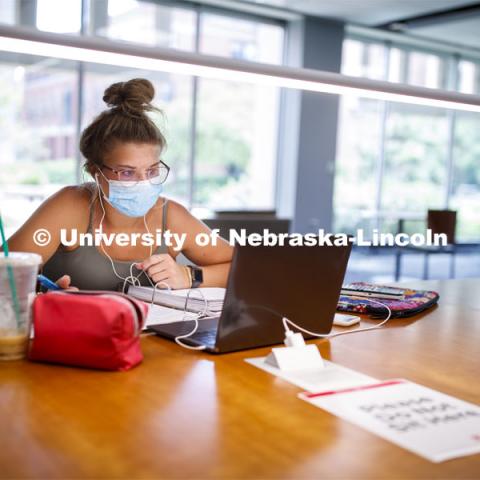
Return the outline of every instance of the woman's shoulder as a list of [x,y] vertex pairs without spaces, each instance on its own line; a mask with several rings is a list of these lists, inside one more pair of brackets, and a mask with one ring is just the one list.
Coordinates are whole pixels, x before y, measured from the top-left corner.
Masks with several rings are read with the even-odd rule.
[[56,222],[67,223],[71,225],[77,226],[84,223],[86,217],[88,220],[88,212],[90,208],[93,196],[93,192],[87,184],[66,186],[60,189],[45,201],[38,210],[38,214],[49,217],[51,221]]
[[91,196],[88,191],[82,184],[77,186],[67,186],[60,189],[42,203],[24,224],[15,235],[21,236],[25,233],[31,241],[31,231],[35,231],[39,228],[43,228],[51,232],[58,232],[62,229],[75,228],[85,231],[88,225],[90,208],[89,204]]
[[162,196],[158,198],[156,205],[152,210],[153,214],[153,218],[158,224],[162,224],[166,226],[170,229],[174,225],[176,225],[179,221],[181,224],[183,219],[184,221],[185,215],[189,214],[188,210],[180,203],[172,199]]
[[74,206],[81,206],[84,204],[89,204],[93,198],[94,192],[94,187],[88,183],[83,183],[85,184],[65,186],[58,191],[47,200],[52,201],[58,203],[65,202],[64,205],[67,206],[69,205]]

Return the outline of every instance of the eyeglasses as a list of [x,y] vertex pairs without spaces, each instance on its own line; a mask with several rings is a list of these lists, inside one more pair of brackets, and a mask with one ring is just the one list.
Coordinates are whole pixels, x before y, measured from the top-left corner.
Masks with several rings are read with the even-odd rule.
[[[124,182],[129,186],[134,186],[139,182],[145,180],[141,176],[141,172],[131,168],[113,168],[103,164],[100,168],[105,168],[115,174],[118,180]],[[170,169],[170,167],[160,160],[158,164],[149,168],[144,170],[146,179],[152,184],[155,185],[161,184],[165,182],[168,176]]]

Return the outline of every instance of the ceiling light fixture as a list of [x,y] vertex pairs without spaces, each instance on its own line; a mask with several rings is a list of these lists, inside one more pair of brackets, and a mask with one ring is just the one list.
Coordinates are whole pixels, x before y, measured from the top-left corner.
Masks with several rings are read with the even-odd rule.
[[369,79],[316,70],[259,63],[181,51],[172,49],[117,42],[102,38],[59,34],[9,26],[0,26],[0,50],[11,52],[70,60],[186,75],[223,80],[247,82],[255,84],[295,89],[323,93],[343,95],[352,95],[374,99],[451,109],[480,112],[480,96]]

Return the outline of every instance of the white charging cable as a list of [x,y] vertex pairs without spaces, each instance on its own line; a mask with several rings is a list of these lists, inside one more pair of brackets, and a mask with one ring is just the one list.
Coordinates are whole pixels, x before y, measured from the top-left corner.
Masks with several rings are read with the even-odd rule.
[[199,319],[207,315],[208,307],[208,303],[205,296],[201,290],[194,290],[197,292],[200,294],[204,303],[204,307],[202,312],[195,313],[189,319],[187,310],[188,302],[191,292],[194,291],[191,287],[187,294],[184,307],[182,321],[189,320],[194,320],[194,327],[189,333],[180,335],[174,338],[176,343],[184,348],[192,350],[204,350],[206,347],[206,345],[201,345],[195,346],[189,345],[183,342],[183,340],[193,336],[197,332],[199,325]]
[[[121,280],[123,280],[122,292],[125,293],[126,288],[128,284],[136,286],[141,286],[141,283],[139,279],[141,275],[145,274],[153,288],[155,286],[148,275],[143,269],[136,277],[133,273],[133,268],[137,262],[133,262],[129,267],[130,275],[126,277],[122,277],[117,271],[114,264],[113,260],[110,256],[106,251],[103,245],[103,242],[101,242],[100,247],[103,252],[110,262],[112,267],[112,270],[115,276]],[[103,232],[103,222],[106,215],[106,211],[103,202],[102,195],[104,195],[103,190],[98,181],[97,177],[98,173],[95,173],[95,181],[97,185],[98,191],[98,195],[102,211],[102,215],[99,227],[102,234]],[[146,215],[143,216],[144,225],[148,233],[151,234],[146,221]],[[153,247],[154,246],[150,245],[150,257],[153,253]],[[170,287],[167,285],[168,289]]]
[[302,332],[315,337],[322,338],[331,338],[343,335],[357,333],[379,329],[383,327],[391,318],[392,312],[389,306],[381,302],[376,301],[369,298],[366,299],[362,299],[382,306],[386,309],[388,313],[386,318],[380,323],[376,325],[369,327],[356,328],[351,330],[334,333],[325,334],[321,334],[314,332],[308,330],[301,327],[286,317],[283,317],[282,320],[285,330],[286,335],[286,339],[292,335],[292,332],[288,326],[289,324]]
[[[204,307],[202,312],[193,313],[192,317],[188,317],[189,313],[187,312],[188,302],[192,288],[190,288],[187,294],[183,312],[183,316],[182,321],[189,320],[194,320],[194,328],[188,333],[175,337],[175,342],[179,345],[187,349],[196,350],[202,350],[206,348],[206,345],[193,346],[185,344],[182,340],[190,337],[194,335],[198,329],[199,325],[199,318],[206,316],[208,308],[208,303],[202,291],[196,290],[201,296],[204,303]],[[136,286],[142,286],[139,277],[143,274],[145,274],[153,289],[150,304],[151,307],[154,302],[156,291],[159,285],[165,285],[170,294],[171,288],[167,282],[160,281],[154,284],[148,274],[143,270],[136,277],[133,273],[133,268],[137,262],[133,262],[129,267],[130,275],[126,277],[119,275],[115,268],[113,260],[106,251],[101,241],[100,246],[105,255],[111,263],[113,272],[119,279],[123,280],[122,292],[125,293],[127,283]],[[102,216],[100,222],[100,230],[103,231],[103,223],[106,213],[102,198],[103,190],[98,182],[96,173],[95,178],[98,189],[98,194],[102,212]],[[143,218],[145,227],[148,233],[151,234],[146,221],[146,217],[144,214]],[[153,253],[152,244],[150,247],[150,257]]]
[[[204,350],[207,345],[202,345],[194,346],[186,344],[181,340],[191,337],[197,332],[199,325],[199,319],[207,315],[208,311],[208,303],[206,298],[202,291],[189,288],[185,300],[183,312],[183,316],[181,321],[192,320],[194,321],[194,327],[190,332],[178,336],[173,339],[176,343],[184,348],[192,350]],[[188,312],[188,302],[192,291],[195,291],[199,293],[204,304],[203,310],[200,312]],[[167,282],[161,281],[154,284],[153,283],[148,276],[153,288],[152,293],[152,297],[150,301],[150,306],[154,305],[155,295],[159,285],[165,285],[169,293],[171,293],[171,288]]]

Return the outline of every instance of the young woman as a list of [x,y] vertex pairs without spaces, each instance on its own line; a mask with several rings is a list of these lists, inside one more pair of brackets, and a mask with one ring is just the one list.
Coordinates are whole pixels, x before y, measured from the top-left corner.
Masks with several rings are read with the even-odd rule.
[[[103,99],[109,108],[101,113],[82,133],[80,148],[85,160],[85,170],[94,178],[94,182],[64,188],[44,202],[29,219],[8,241],[11,251],[37,252],[43,257],[43,274],[57,280],[62,289],[73,286],[83,289],[115,290],[127,281],[149,285],[163,282],[160,287],[167,285],[174,289],[201,286],[225,286],[232,256],[232,248],[223,239],[218,239],[217,245],[199,246],[195,240],[196,235],[202,232],[210,233],[208,227],[194,217],[180,204],[161,196],[162,186],[168,175],[169,168],[160,157],[166,145],[165,138],[146,112],[155,110],[151,103],[154,96],[154,88],[147,79],[135,79],[111,85],[105,92]],[[168,231],[174,234],[186,234],[182,250],[175,249],[178,245],[167,246],[164,237],[160,245],[148,246],[139,241],[121,245],[104,241],[99,245],[81,245],[79,239],[80,233],[94,233],[99,230],[108,237],[114,234],[142,234]],[[40,247],[34,240],[34,234],[40,229],[48,230],[50,237],[48,244]],[[78,233],[74,246],[70,241],[61,242],[61,229],[65,229],[70,240],[70,232],[75,229]],[[175,262],[180,251],[197,267],[187,267]]]

